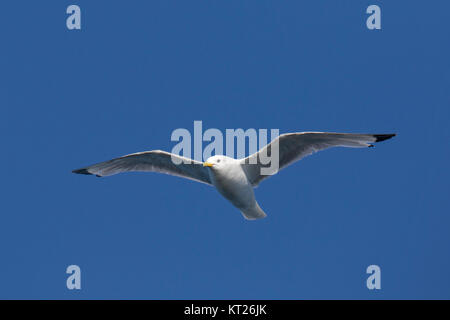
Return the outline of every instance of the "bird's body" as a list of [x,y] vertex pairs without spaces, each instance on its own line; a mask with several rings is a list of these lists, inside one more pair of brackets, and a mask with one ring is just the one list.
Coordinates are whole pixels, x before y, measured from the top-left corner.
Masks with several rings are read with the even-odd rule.
[[255,199],[253,188],[245,173],[240,161],[226,156],[215,156],[208,159],[206,163],[214,164],[212,166],[208,166],[208,169],[212,183],[220,193],[236,207],[237,207],[248,220],[266,217],[266,215],[261,209]]
[[[317,151],[338,146],[359,148],[364,147],[373,147],[372,143],[382,141],[395,136],[395,134],[359,134],[312,132],[283,134],[257,152],[244,159],[235,159],[221,155],[217,155],[209,158],[204,163],[159,150],[136,153],[96,164],[72,172],[82,174],[93,174],[101,177],[128,171],[151,171],[169,174],[186,178],[214,186],[218,191],[222,195],[241,211],[245,218],[251,220],[262,218],[266,216],[255,199],[253,188],[266,178],[294,162]],[[272,154],[278,150],[277,166],[268,172],[264,171],[267,167],[267,163],[263,161],[264,155]]]

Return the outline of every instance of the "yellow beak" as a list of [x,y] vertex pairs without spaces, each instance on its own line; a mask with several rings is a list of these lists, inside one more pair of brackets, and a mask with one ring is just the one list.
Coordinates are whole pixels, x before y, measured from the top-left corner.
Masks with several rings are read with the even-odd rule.
[[205,167],[212,167],[213,165],[213,164],[208,162],[204,162],[203,165]]

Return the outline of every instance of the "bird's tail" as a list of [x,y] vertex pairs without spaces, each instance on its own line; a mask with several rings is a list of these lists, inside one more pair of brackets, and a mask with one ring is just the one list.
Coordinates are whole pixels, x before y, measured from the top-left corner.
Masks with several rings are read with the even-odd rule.
[[241,212],[246,220],[253,220],[265,218],[267,216],[264,211],[260,208],[257,202],[255,200],[255,206],[249,209],[245,209],[241,210]]

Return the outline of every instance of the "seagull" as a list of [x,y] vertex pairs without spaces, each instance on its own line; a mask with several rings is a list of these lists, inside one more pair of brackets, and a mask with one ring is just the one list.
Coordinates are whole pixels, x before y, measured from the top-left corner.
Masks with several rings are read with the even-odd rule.
[[[236,159],[222,155],[217,155],[210,157],[203,163],[198,161],[160,150],[156,150],[134,153],[72,171],[77,174],[95,175],[99,177],[109,176],[123,172],[157,172],[181,177],[214,186],[220,194],[238,208],[244,217],[249,220],[254,220],[266,217],[265,212],[261,209],[254,196],[254,189],[261,181],[293,163],[316,152],[332,147],[351,147],[355,148],[368,147],[373,147],[373,143],[379,142],[392,138],[396,134],[363,134],[316,132],[298,132],[282,134],[255,153],[245,158]],[[262,169],[267,167],[262,160],[264,156],[272,152],[278,148],[278,166],[276,170],[268,174],[262,173]]]

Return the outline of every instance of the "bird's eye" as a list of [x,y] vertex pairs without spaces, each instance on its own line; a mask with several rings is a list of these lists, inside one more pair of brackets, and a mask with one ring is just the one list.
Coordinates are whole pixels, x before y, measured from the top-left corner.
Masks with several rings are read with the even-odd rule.
[[218,158],[217,163],[220,163],[220,159],[219,160]]

